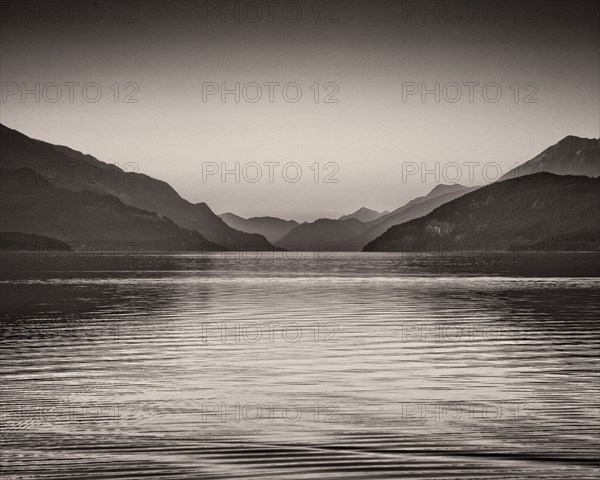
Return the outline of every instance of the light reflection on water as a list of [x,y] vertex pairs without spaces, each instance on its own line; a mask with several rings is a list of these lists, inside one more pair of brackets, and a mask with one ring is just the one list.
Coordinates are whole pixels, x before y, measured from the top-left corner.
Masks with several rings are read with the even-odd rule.
[[598,256],[582,254],[507,254],[476,258],[381,254],[305,254],[298,258],[241,258],[235,254],[143,256],[34,261],[21,258],[3,259],[2,296],[2,469],[8,478],[334,478],[594,478],[598,476],[599,434],[599,300]]

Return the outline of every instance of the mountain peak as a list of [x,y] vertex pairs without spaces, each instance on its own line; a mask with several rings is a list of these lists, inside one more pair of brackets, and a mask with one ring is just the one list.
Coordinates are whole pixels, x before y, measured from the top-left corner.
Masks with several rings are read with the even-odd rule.
[[548,172],[560,175],[581,175],[595,177],[600,176],[600,140],[595,138],[583,138],[572,135],[568,135],[557,143],[547,148],[538,155],[509,171],[499,179],[501,181],[542,172]]
[[355,214],[362,213],[377,213],[377,212],[373,210],[366,207],[361,207],[355,212],[354,212]]
[[596,140],[597,141],[600,139],[593,138],[581,137],[573,135],[567,135],[561,140],[557,143],[579,142],[583,141],[584,142]]
[[600,140],[595,138],[588,138],[580,137],[572,135],[568,135],[554,145],[545,150],[558,150],[562,152],[570,152],[595,148],[598,148],[600,145]]
[[354,212],[348,215],[341,216],[338,220],[343,220],[356,219],[363,222],[368,222],[377,219],[387,212],[379,212],[370,209],[366,207],[362,207]]

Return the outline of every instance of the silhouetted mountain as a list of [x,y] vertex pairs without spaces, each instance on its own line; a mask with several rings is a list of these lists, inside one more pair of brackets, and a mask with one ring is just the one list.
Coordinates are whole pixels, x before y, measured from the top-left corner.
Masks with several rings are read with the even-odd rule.
[[560,176],[548,173],[542,173],[488,185],[443,205],[426,216],[393,227],[365,247],[364,251],[387,251],[508,250],[516,248],[526,250],[598,250],[600,241],[600,179],[581,176]]
[[168,218],[159,217],[156,213],[123,204],[118,198],[85,190],[75,191],[58,188],[30,169],[14,169],[2,168],[1,173],[0,208],[0,229],[4,231],[19,232],[53,237],[76,248],[91,247],[108,250],[121,249],[129,249],[171,251],[189,251],[218,250],[222,248],[206,239],[196,231],[190,231],[178,226]]
[[324,219],[320,219],[314,222],[301,224],[288,233],[288,234],[276,243],[280,247],[291,250],[314,251],[321,251],[329,249],[333,251],[340,250],[339,245],[343,244],[347,239],[355,236],[367,228],[366,224],[355,219],[342,220]]
[[367,222],[373,221],[390,212],[379,212],[363,207],[351,214],[340,217],[339,220],[347,220],[352,218],[366,223]]
[[480,187],[467,187],[456,184],[454,185],[438,185],[431,192],[425,196],[419,197],[409,202],[405,205],[399,208],[375,221],[368,224],[368,228],[363,232],[348,240],[341,245],[343,250],[359,251],[371,241],[375,239],[385,232],[391,227],[428,214],[436,208],[445,203],[453,200]]
[[434,187],[426,196],[416,198],[407,205],[418,203],[424,200],[428,200],[434,198],[444,195],[460,192],[464,192],[465,189],[472,188],[470,187],[466,187],[460,184],[439,184]]
[[262,235],[270,242],[274,243],[283,237],[294,228],[300,224],[293,220],[285,220],[274,217],[254,217],[246,219],[231,213],[225,213],[219,215],[229,226],[243,232],[254,233]]
[[283,248],[295,246],[305,250],[322,250],[324,245],[332,245],[337,251],[361,251],[365,245],[379,236],[392,226],[430,213],[433,209],[478,187],[465,187],[461,185],[438,185],[427,195],[410,201],[405,205],[368,223],[362,222],[355,219],[343,220],[321,219],[311,223],[304,223],[293,229],[283,238],[275,243]]
[[47,250],[70,251],[71,247],[67,244],[57,239],[41,235],[30,234],[15,232],[0,232],[0,250],[5,251],[42,251]]
[[501,177],[499,181],[506,180],[542,172],[547,172],[559,175],[583,175],[593,177],[600,177],[600,140],[583,138],[572,136],[567,136],[556,144],[548,148],[532,159],[522,164]]
[[[180,226],[190,230],[196,230],[208,239],[229,249],[272,249],[274,248],[262,235],[240,232],[229,226],[204,203],[193,204],[184,199],[167,183],[139,173],[127,172],[117,166],[104,163],[91,156],[76,151],[64,146],[59,146],[33,139],[0,124],[0,154],[2,165],[6,168],[19,168],[28,167],[35,171],[57,187],[74,191],[84,190],[115,196],[125,204],[167,216]],[[133,170],[132,164],[125,170]],[[127,166],[125,157],[123,166]]]

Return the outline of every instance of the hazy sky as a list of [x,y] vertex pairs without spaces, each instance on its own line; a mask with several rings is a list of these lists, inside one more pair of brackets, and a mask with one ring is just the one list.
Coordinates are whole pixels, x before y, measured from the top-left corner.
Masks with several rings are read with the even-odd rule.
[[[300,220],[342,215],[363,206],[380,210],[393,209],[434,187],[436,173],[427,174],[424,184],[419,170],[439,171],[441,183],[469,183],[469,167],[476,183],[493,180],[516,163],[526,161],[568,134],[592,138],[600,136],[600,23],[598,1],[450,1],[351,1],[297,2],[264,0],[255,2],[129,1],[95,3],[81,0],[75,8],[59,2],[2,2],[0,49],[2,91],[1,122],[30,136],[75,148],[110,163],[135,163],[141,172],[168,181],[182,196],[193,202],[207,202],[216,213],[231,211],[243,216],[273,215]],[[222,101],[220,93],[203,97],[203,90],[224,86],[233,91],[240,83],[240,102],[232,92]],[[233,172],[239,163],[239,183],[232,173],[221,179],[222,164]],[[259,85],[263,97],[254,103],[258,92],[255,83]],[[303,97],[293,103],[299,86]],[[418,173],[403,178],[407,168]],[[432,92],[421,98],[422,86]],[[256,181],[258,163],[263,177]],[[93,102],[100,86],[102,97]],[[292,183],[300,170],[303,177]]]

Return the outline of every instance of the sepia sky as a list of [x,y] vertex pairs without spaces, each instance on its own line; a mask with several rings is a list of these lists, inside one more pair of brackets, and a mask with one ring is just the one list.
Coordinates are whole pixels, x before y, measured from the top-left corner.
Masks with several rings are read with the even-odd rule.
[[[598,1],[491,1],[471,2],[411,1],[322,1],[312,1],[200,2],[154,1],[99,2],[99,10],[86,0],[68,8],[68,2],[2,2],[0,49],[2,91],[1,122],[30,136],[75,148],[110,163],[137,165],[139,171],[167,181],[187,200],[207,203],[217,214],[229,211],[246,217],[269,215],[305,220],[339,216],[362,207],[392,210],[441,183],[481,183],[492,180],[570,134],[585,137],[600,136],[600,22]],[[211,87],[234,89],[240,83],[239,104],[234,93],[202,96]],[[238,162],[240,174],[219,175],[223,164],[234,173]],[[430,173],[423,179],[420,173],[425,167]],[[421,98],[423,85],[431,92]],[[299,86],[303,96],[294,102]],[[257,181],[257,163],[263,176]]]

